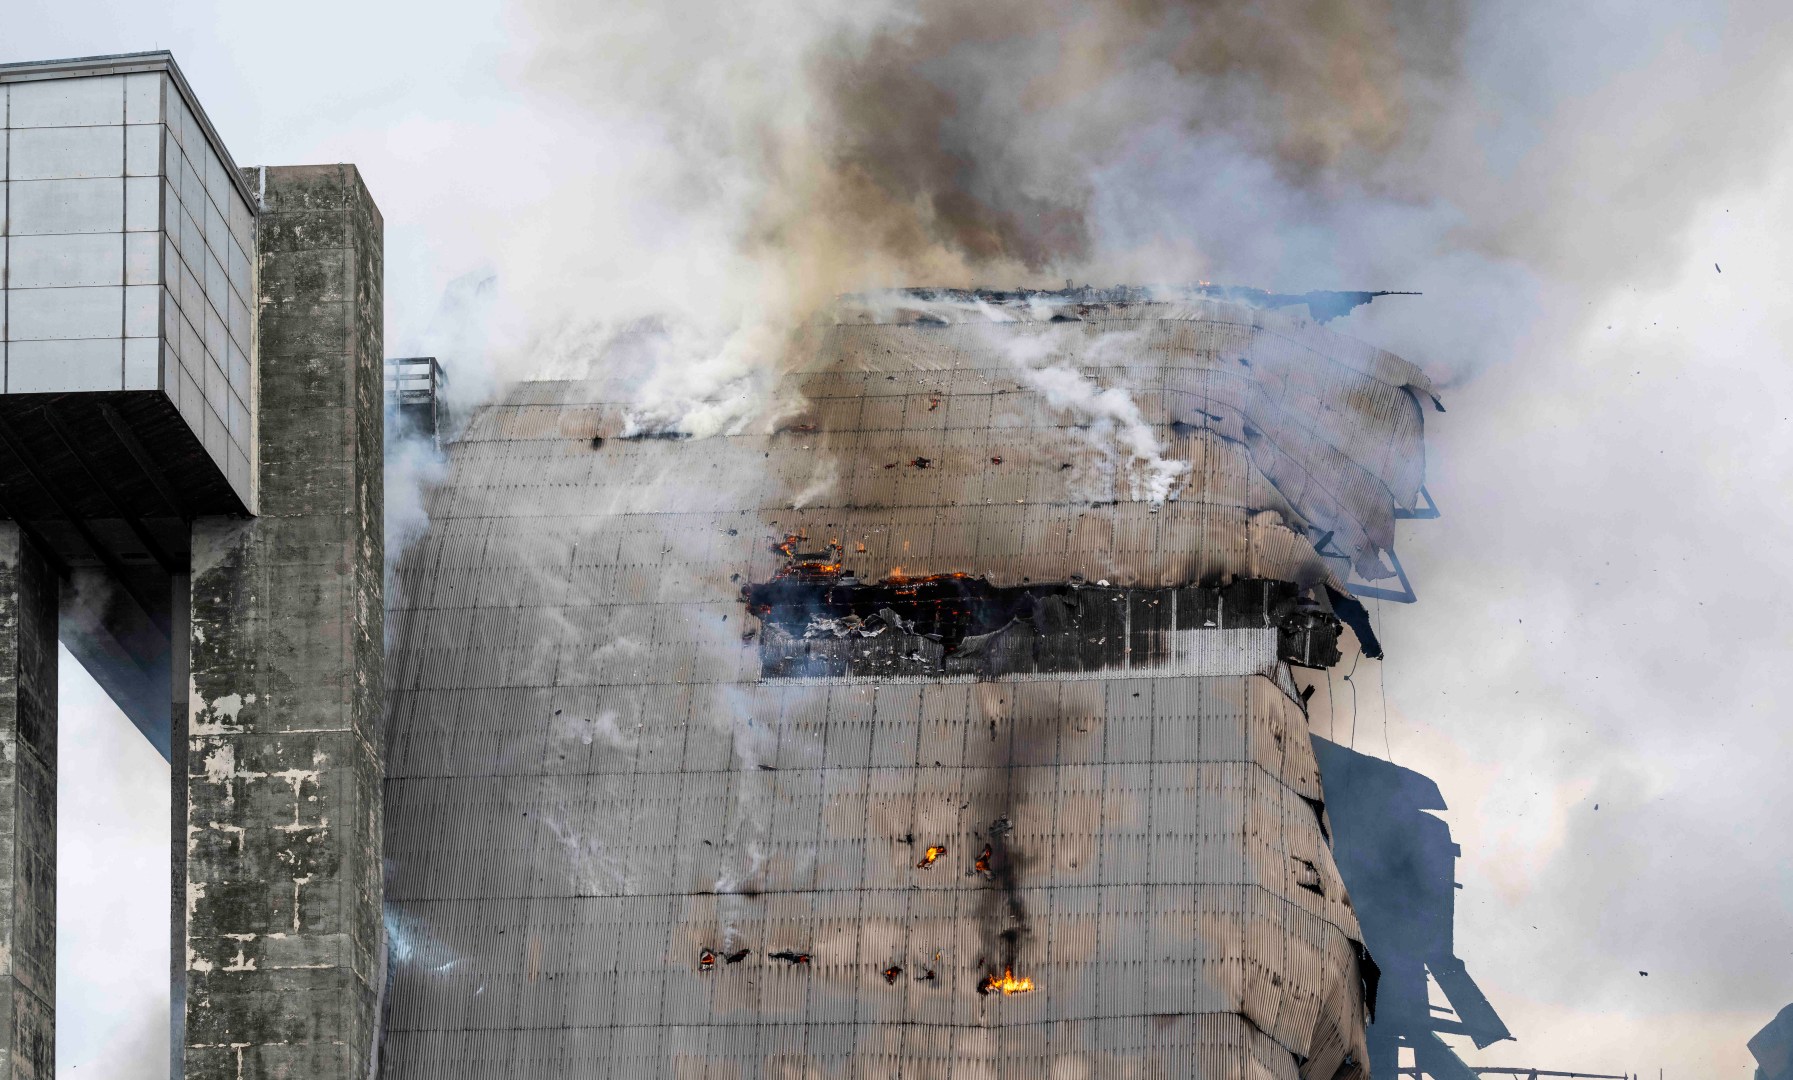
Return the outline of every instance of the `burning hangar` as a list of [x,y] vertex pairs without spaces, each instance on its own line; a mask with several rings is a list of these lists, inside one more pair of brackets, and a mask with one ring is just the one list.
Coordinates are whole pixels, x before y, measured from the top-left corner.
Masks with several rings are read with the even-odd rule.
[[[443,441],[448,477],[429,494],[430,526],[386,578],[381,513],[388,428],[444,435],[440,367],[425,357],[383,365],[381,216],[352,165],[237,169],[170,55],[153,53],[0,67],[5,159],[0,418],[0,877],[13,917],[0,923],[10,992],[0,1076],[54,1072],[56,641],[64,643],[172,763],[172,1075],[191,1077],[673,1076],[1154,1076],[1343,1078],[1385,1072],[1378,1030],[1413,1048],[1425,1035],[1388,1019],[1414,974],[1343,880],[1364,864],[1326,790],[1340,766],[1316,756],[1297,673],[1376,646],[1357,594],[1412,597],[1394,550],[1394,521],[1425,514],[1423,422],[1438,402],[1418,368],[1319,325],[1377,295],[1192,288],[989,292],[921,290],[847,298],[809,328],[760,411],[712,438],[641,424],[625,389],[603,379],[515,384]],[[1454,995],[1464,1032],[1505,1035],[1497,1017]],[[1448,932],[1418,959],[1437,979],[1449,965]]]
[[1352,1076],[1366,1073],[1365,1023],[1378,978],[1328,844],[1325,799],[1292,667],[1334,664],[1351,579],[1390,580],[1395,515],[1421,506],[1423,416],[1436,402],[1423,374],[1398,358],[1323,330],[1312,318],[1198,294],[964,294],[919,292],[844,300],[779,387],[767,417],[710,439],[631,430],[629,404],[600,382],[524,383],[468,421],[430,506],[431,528],[395,571],[387,753],[387,897],[397,949],[384,1039],[388,1076],[598,1071],[610,1075],[1033,1076],[1069,1067],[1111,1076]]

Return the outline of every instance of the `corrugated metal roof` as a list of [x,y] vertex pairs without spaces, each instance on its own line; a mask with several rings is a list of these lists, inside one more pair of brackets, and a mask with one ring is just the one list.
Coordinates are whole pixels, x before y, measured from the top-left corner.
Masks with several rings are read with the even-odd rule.
[[[990,679],[763,679],[759,635],[739,593],[786,570],[785,535],[834,542],[861,578],[960,572],[1001,585],[1081,579],[1148,588],[1254,576],[1313,586],[1335,579],[1305,528],[1329,529],[1364,573],[1392,537],[1392,508],[1411,504],[1422,477],[1417,372],[1394,358],[1285,317],[1201,303],[1080,314],[1078,323],[862,322],[849,312],[781,382],[779,420],[707,440],[620,440],[626,413],[592,383],[526,384],[473,419],[431,504],[431,527],[396,570],[386,821],[396,971],[385,1045],[385,1076],[784,1076],[1036,1076],[1067,1068],[1095,1076],[1333,1076],[1347,1056],[1364,1061],[1356,925],[1319,827],[1320,785],[1298,697],[1269,630],[1188,630],[1163,668]],[[1124,386],[1187,479],[1161,508],[1133,497],[1100,432],[1016,380],[1001,335],[1031,334],[1104,386]],[[977,985],[1009,957],[1033,993],[979,995]]]

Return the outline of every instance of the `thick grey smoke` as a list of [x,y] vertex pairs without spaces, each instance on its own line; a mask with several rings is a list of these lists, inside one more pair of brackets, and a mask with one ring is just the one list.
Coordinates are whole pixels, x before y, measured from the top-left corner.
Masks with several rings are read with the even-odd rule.
[[1093,5],[1059,1],[878,0],[849,5],[783,0],[743,11],[711,0],[682,0],[635,9],[533,0],[524,8],[537,39],[527,74],[554,107],[584,112],[614,162],[594,191],[556,193],[552,208],[564,233],[514,296],[532,312],[514,325],[521,369],[551,360],[590,364],[607,336],[656,316],[669,343],[643,388],[656,418],[722,401],[694,423],[717,430],[765,389],[754,373],[789,356],[793,328],[836,294],[902,284],[993,285],[1231,280],[1275,288],[1419,288],[1429,294],[1423,309],[1355,317],[1435,360],[1445,381],[1511,354],[1539,321],[1574,318],[1547,302],[1552,288],[1609,289],[1643,263],[1666,260],[1688,218],[1688,195],[1761,170],[1764,147],[1711,120],[1715,110],[1743,110],[1777,83],[1785,28],[1765,6],[1720,6],[1706,15],[1592,5],[1565,12],[1388,0],[1131,0]]
[[639,405],[638,424],[707,434],[731,429],[764,405],[771,373],[805,352],[805,321],[839,294],[898,285],[1056,285],[1065,279],[1190,280],[1225,273],[1331,285],[1334,271],[1266,273],[1257,265],[1228,268],[1211,253],[1219,241],[1172,219],[1190,208],[1189,184],[1253,183],[1274,199],[1355,197],[1390,206],[1426,196],[1403,166],[1421,156],[1453,91],[1465,18],[1454,5],[1179,3],[875,2],[835,6],[795,0],[756,6],[750,17],[712,0],[688,0],[627,11],[542,0],[527,7],[538,41],[528,73],[556,107],[584,109],[615,162],[590,204],[562,192],[553,202],[565,235],[547,243],[565,259],[532,258],[510,296],[507,374],[605,372]]

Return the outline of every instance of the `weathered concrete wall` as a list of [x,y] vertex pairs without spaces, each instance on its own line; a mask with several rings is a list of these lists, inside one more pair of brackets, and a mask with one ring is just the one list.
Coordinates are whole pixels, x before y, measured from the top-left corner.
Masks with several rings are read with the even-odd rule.
[[263,205],[259,225],[260,517],[253,520],[200,519],[193,530],[191,669],[186,756],[185,1076],[239,1079],[365,1077],[373,1040],[381,953],[381,763],[375,731],[382,699],[382,223],[378,212],[352,165],[251,169]]
[[0,974],[5,974],[5,1017],[0,1020],[0,1078],[7,1080],[51,1080],[54,1076],[55,932],[58,579],[41,554],[24,538],[16,522],[0,522]]

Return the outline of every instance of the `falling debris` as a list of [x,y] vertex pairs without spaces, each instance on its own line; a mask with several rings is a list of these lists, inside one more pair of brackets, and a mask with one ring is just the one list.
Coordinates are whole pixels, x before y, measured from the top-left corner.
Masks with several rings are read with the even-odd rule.
[[998,992],[1004,995],[1011,995],[1029,993],[1036,989],[1033,980],[1029,977],[1016,978],[1012,970],[1006,969],[1000,977],[994,973],[987,975],[979,987],[980,996]]
[[898,977],[902,974],[903,970],[900,966],[894,965],[885,969],[882,974],[887,984],[894,984]]
[[917,868],[931,868],[938,858],[947,853],[947,848],[943,846],[930,846],[921,860],[916,864]]
[[726,963],[731,965],[740,963],[743,960],[751,953],[751,949],[747,948],[742,948],[734,952],[725,955],[724,959]]
[[1002,456],[992,456],[990,459],[991,464],[998,465],[1002,464],[1003,460]]
[[705,948],[700,954],[699,961],[699,971],[708,971],[713,969],[715,965],[717,957],[714,951]]
[[991,876],[991,859],[993,854],[991,846],[986,844],[974,863],[974,873],[987,878]]
[[916,469],[929,469],[933,464],[933,460],[924,456],[919,456],[910,460],[909,464]]

